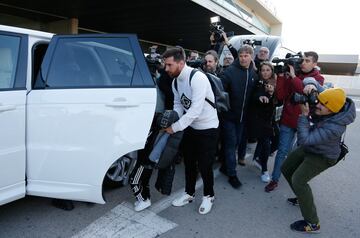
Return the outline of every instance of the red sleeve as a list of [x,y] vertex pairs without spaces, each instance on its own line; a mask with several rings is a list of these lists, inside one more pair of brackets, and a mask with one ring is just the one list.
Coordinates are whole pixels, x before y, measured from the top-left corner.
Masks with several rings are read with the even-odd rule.
[[302,80],[298,77],[297,76],[295,77],[294,78],[290,80],[292,85],[292,89],[293,88],[295,92],[299,93],[303,93],[304,86]]
[[276,92],[276,96],[279,101],[284,101],[289,92],[289,88],[286,82],[287,80],[285,76],[279,76],[277,77]]

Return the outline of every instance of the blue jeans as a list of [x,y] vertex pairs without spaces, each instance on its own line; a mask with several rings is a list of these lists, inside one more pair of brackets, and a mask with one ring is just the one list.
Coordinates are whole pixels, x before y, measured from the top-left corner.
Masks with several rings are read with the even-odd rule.
[[166,133],[159,134],[157,137],[152,150],[149,156],[149,159],[153,162],[157,163],[158,162],[163,151],[167,143],[168,137],[169,139],[170,134]]
[[[223,143],[225,155],[225,163],[227,171],[227,175],[230,176],[236,176],[236,152],[238,148],[238,153],[239,159],[243,157],[244,152],[242,148],[244,148],[244,145],[241,144],[244,143],[243,136],[244,138],[244,123],[242,122],[235,122],[227,120],[224,120],[224,121],[222,125],[224,139],[223,137]],[[245,143],[245,148],[246,148],[246,144]]]
[[281,166],[286,156],[287,156],[291,149],[293,145],[295,137],[296,131],[296,129],[291,128],[284,125],[280,125],[280,132],[279,145],[275,160],[274,166],[272,174],[272,180],[276,182],[278,182],[279,179],[281,175]]

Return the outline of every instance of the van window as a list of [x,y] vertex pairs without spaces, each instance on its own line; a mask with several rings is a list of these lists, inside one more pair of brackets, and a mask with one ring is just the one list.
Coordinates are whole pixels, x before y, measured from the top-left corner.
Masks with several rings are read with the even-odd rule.
[[13,88],[13,87],[15,80],[17,65],[19,52],[20,42],[20,38],[21,37],[0,35],[0,89],[9,89]]
[[60,38],[57,43],[47,78],[47,88],[69,88],[104,87],[126,87],[130,86],[134,75],[135,65],[135,59],[128,38],[90,38],[83,37],[79,38]]

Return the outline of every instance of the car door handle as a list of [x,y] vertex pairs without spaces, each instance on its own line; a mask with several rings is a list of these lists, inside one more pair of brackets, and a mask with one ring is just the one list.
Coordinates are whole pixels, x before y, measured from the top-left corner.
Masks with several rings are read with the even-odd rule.
[[123,108],[134,107],[138,107],[139,105],[138,103],[130,102],[125,99],[127,98],[117,98],[115,99],[111,102],[106,104],[106,106],[111,107],[118,107]]
[[8,105],[4,106],[0,104],[0,112],[10,111],[11,110],[15,110],[16,106],[12,105]]

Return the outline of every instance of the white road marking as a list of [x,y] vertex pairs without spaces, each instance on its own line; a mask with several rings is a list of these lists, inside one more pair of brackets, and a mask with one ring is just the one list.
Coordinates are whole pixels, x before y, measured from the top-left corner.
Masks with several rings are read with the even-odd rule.
[[[118,238],[122,237],[131,238],[151,238],[156,237],[176,227],[178,225],[170,221],[157,215],[158,213],[171,206],[171,202],[185,191],[183,188],[162,199],[157,202],[148,209],[146,209],[140,212],[134,212],[133,205],[128,202],[124,202],[115,207],[104,215],[96,220],[71,238],[88,238],[92,237],[107,238]],[[196,184],[196,189],[200,188],[204,184],[200,178]],[[214,179],[219,175],[218,169],[214,169]]]
[[141,212],[135,212],[133,209],[133,205],[127,202],[123,202],[101,217],[73,237],[74,238],[88,238],[92,237],[107,238],[118,238],[122,237],[133,238],[144,238],[155,237],[171,229],[175,228],[177,224],[158,216],[153,212],[149,210],[145,210]]

